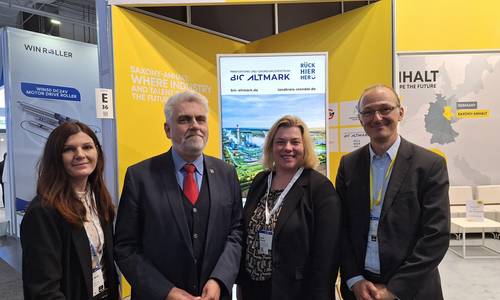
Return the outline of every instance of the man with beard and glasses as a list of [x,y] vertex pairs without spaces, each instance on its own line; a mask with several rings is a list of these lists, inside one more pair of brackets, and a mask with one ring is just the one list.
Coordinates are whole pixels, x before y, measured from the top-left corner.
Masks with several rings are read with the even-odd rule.
[[450,220],[448,190],[449,184],[446,163],[443,158],[400,137],[398,133],[398,123],[403,119],[405,111],[397,95],[392,88],[380,84],[364,90],[358,104],[359,119],[370,140],[369,144],[345,156],[341,160],[336,181],[336,188],[341,198],[343,211],[341,271],[342,285],[342,295],[344,299],[370,300],[397,299],[438,300],[443,298],[438,267],[448,248]]
[[115,247],[116,261],[122,272],[132,287],[132,299],[162,300],[231,299],[231,290],[240,266],[242,234],[242,210],[240,186],[234,168],[218,159],[202,154],[208,140],[208,102],[205,97],[190,90],[172,96],[166,103],[164,108],[166,120],[164,127],[166,135],[172,142],[172,146],[168,152],[148,159],[128,168],[120,201],[116,224]]

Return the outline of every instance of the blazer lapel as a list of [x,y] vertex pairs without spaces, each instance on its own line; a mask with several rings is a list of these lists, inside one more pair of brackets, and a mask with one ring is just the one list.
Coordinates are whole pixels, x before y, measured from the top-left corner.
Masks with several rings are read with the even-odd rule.
[[92,284],[91,280],[92,274],[91,267],[92,263],[91,261],[90,246],[89,241],[84,228],[82,224],[82,227],[72,226],[71,230],[73,243],[74,243],[76,252],[82,269],[84,279],[88,294],[92,296]]
[[205,244],[205,254],[208,251],[210,242],[215,234],[217,229],[215,225],[215,221],[219,218],[216,216],[218,213],[218,205],[217,201],[219,193],[217,193],[217,187],[222,185],[224,183],[218,182],[221,175],[217,173],[215,168],[208,157],[204,156],[204,173],[207,175],[203,177],[207,179],[207,184],[209,191],[210,206],[209,211],[209,215],[207,227],[207,234]]
[[294,212],[297,205],[302,197],[304,191],[303,186],[307,185],[308,183],[306,179],[308,176],[309,170],[304,170],[304,171],[285,197],[276,224],[273,235],[277,236],[292,213]]
[[172,157],[171,150],[165,154],[162,158],[163,161],[157,166],[161,175],[163,186],[163,194],[170,206],[177,224],[180,232],[192,256],[194,256],[190,234],[184,210],[182,204],[182,196],[179,189],[175,172],[175,168]]
[[357,190],[357,196],[353,198],[359,203],[355,206],[362,211],[362,215],[367,216],[363,220],[364,228],[363,226],[364,231],[368,232],[369,227],[370,213],[370,204],[371,200],[370,189],[370,160],[369,145],[367,145],[362,148],[356,164],[356,168],[358,174],[363,174],[360,176],[354,176],[350,188]]
[[247,196],[246,202],[244,208],[244,228],[248,228],[249,222],[259,202],[266,192],[267,186],[267,178],[269,174],[269,171],[266,171],[255,184],[253,190]]
[[411,145],[407,141],[401,138],[401,142],[390,178],[384,198],[380,220],[382,220],[392,205],[396,197],[395,197],[400,189],[404,181],[410,167],[411,163],[412,152]]

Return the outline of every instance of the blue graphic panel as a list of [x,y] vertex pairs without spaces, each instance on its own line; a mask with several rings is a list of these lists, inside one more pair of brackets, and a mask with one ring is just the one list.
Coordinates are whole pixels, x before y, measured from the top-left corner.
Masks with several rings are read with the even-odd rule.
[[75,101],[81,101],[80,93],[77,89],[69,87],[58,86],[38,84],[35,83],[21,82],[21,89],[23,94],[28,97],[58,100]]

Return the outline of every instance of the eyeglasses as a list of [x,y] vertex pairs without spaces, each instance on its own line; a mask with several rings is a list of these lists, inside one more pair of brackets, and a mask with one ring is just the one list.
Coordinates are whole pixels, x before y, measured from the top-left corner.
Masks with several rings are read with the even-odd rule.
[[370,118],[374,117],[377,112],[382,116],[386,116],[390,114],[393,110],[400,107],[398,104],[397,106],[385,107],[377,109],[367,109],[359,112],[360,115],[365,118]]

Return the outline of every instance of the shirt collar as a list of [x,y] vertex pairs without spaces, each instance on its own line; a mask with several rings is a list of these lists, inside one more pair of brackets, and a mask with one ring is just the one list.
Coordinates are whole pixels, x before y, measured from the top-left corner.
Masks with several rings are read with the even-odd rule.
[[[398,135],[396,140],[393,144],[381,157],[384,157],[386,153],[390,158],[392,162],[396,157],[401,141],[401,137]],[[369,147],[370,159],[370,161],[373,161],[373,159],[376,155],[377,156],[375,152],[373,150],[370,143]]]
[[[182,171],[183,168],[185,164],[190,163],[186,161],[176,152],[176,151],[172,146],[172,155],[174,166],[176,171]],[[192,162],[191,163],[195,165],[196,169],[196,173],[203,174],[203,154],[197,158],[197,159]]]

